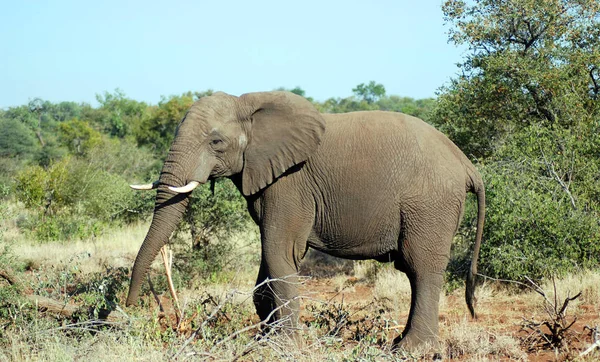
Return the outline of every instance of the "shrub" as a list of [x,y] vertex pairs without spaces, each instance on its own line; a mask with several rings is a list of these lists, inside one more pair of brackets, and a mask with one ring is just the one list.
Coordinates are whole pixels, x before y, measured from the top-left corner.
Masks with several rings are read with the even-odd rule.
[[[16,175],[16,196],[27,208],[37,211],[34,215],[20,225],[34,234],[38,240],[43,241],[78,238],[85,239],[98,234],[105,226],[138,220],[147,216],[152,211],[154,198],[151,193],[137,193],[128,188],[128,181],[122,175],[129,178],[136,172],[141,172],[146,175],[152,173],[153,158],[146,161],[130,162],[131,156],[122,161],[118,161],[123,149],[117,146],[105,152],[104,157],[100,156],[101,151],[94,149],[89,150],[89,158],[67,157],[53,163],[46,169],[39,166],[29,166]],[[123,163],[128,163],[129,169],[125,170]]]
[[[595,215],[583,209],[574,209],[568,201],[557,199],[552,186],[553,180],[539,180],[514,163],[495,162],[479,168],[486,182],[486,222],[479,263],[481,273],[496,278],[515,280],[521,280],[526,276],[538,280],[549,274],[563,274],[569,271],[597,266],[600,262],[600,226]],[[468,223],[464,223],[454,247],[455,258],[450,265],[450,272],[463,274],[471,257],[470,246],[474,236],[475,210],[473,206],[468,206],[466,212]]]
[[211,244],[223,241],[234,233],[242,230],[247,227],[250,222],[250,217],[247,210],[246,202],[237,189],[230,180],[224,179],[220,179],[215,182],[214,187],[214,195],[209,184],[204,185],[198,188],[191,194],[188,208],[183,221],[177,233],[180,234],[189,231],[191,235],[193,248],[200,250],[208,250]]

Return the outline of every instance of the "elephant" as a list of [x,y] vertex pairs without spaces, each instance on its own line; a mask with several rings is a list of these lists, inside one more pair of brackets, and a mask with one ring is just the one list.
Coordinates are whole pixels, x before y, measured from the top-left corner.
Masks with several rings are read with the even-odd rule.
[[481,175],[459,148],[442,133],[420,119],[397,112],[365,111],[337,114],[321,114],[307,99],[289,92],[274,91],[250,93],[235,96],[220,92],[199,99],[189,109],[178,127],[158,180],[149,184],[131,186],[136,189],[157,189],[156,200],[151,226],[135,259],[126,305],[135,304],[140,292],[140,286],[152,262],[182,218],[191,192],[197,186],[220,177],[229,178],[245,198],[250,215],[260,229],[261,261],[253,299],[257,313],[263,322],[285,319],[286,326],[297,327],[299,308],[297,278],[300,263],[309,247],[337,257],[359,260],[370,259],[393,263],[394,267],[408,276],[411,289],[411,305],[405,329],[393,342],[395,347],[413,350],[425,345],[438,346],[439,299],[450,254],[451,244],[462,218],[467,192],[475,193],[477,201],[477,228],[471,263],[466,280],[466,303],[471,314],[475,318],[474,303],[475,279],[485,215],[485,191]]

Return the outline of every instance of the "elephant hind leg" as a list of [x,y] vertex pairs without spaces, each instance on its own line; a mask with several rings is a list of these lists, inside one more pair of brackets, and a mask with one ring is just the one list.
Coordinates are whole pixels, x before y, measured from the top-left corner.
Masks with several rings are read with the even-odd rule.
[[418,273],[416,274],[408,274],[411,287],[411,306],[406,326],[402,334],[394,340],[393,344],[410,351],[419,351],[431,349],[439,352],[440,348],[438,337],[439,298],[443,281],[443,274],[429,273]]
[[439,300],[444,280],[444,273],[449,260],[450,248],[456,225],[455,217],[448,217],[449,212],[443,217],[434,212],[422,215],[413,215],[412,219],[408,218],[399,244],[400,254],[395,264],[397,269],[406,273],[411,285],[411,306],[405,329],[401,336],[394,340],[394,345],[413,351],[421,351],[425,348],[440,351],[440,345],[438,340]]

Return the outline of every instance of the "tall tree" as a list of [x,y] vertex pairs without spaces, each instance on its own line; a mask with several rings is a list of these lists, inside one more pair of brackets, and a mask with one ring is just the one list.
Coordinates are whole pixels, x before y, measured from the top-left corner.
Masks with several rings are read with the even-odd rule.
[[168,150],[173,139],[176,128],[186,112],[197,98],[205,95],[205,93],[200,93],[194,94],[189,92],[179,96],[163,97],[158,106],[151,108],[148,115],[142,119],[134,133],[139,145],[147,146],[154,151],[158,157],[165,157]]
[[467,154],[482,160],[480,169],[486,181],[488,214],[481,253],[482,271],[496,277],[518,279],[525,275],[535,278],[579,267],[592,267],[600,265],[600,226],[597,221],[600,216],[600,109],[599,93],[600,35],[600,3],[596,0],[475,0],[471,1],[449,0],[442,5],[446,20],[451,25],[450,42],[470,48],[468,54],[460,65],[462,74],[442,89],[431,120],[450,136]]
[[535,123],[570,127],[585,119],[589,120],[597,114],[600,74],[600,2],[593,0],[508,0],[504,1],[480,0],[469,2],[458,0],[447,0],[443,6],[446,21],[451,25],[450,41],[458,45],[467,45],[470,52],[460,67],[463,73],[447,87],[443,88],[439,101],[442,106],[436,117],[439,124],[460,144],[470,153],[476,156],[490,155],[508,131]]
[[357,97],[361,100],[363,100],[370,104],[374,103],[380,99],[385,96],[386,92],[385,88],[382,84],[371,81],[367,84],[362,83],[353,88],[352,90],[356,97]]
[[40,98],[36,98],[31,100],[28,105],[30,112],[34,114],[37,120],[35,131],[36,135],[37,136],[41,146],[43,147],[45,146],[45,142],[42,136],[42,115],[46,108],[44,102]]
[[122,138],[130,134],[134,123],[139,122],[147,108],[146,104],[126,97],[125,93],[118,88],[112,93],[106,92],[102,95],[96,95],[96,99],[101,106],[95,114],[95,121],[100,124],[110,135]]

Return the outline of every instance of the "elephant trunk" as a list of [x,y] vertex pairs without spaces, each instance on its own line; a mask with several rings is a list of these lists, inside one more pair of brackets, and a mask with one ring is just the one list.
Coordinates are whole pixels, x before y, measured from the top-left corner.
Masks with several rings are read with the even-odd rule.
[[177,156],[177,152],[172,148],[162,170],[155,205],[153,217],[149,230],[137,255],[133,268],[129,291],[126,303],[127,307],[133,305],[138,299],[142,282],[152,263],[160,250],[168,241],[170,236],[173,232],[182,218],[188,204],[189,198],[189,193],[177,193],[170,190],[169,186],[184,186],[186,181],[175,175],[182,175],[182,169],[184,166],[174,160]]

